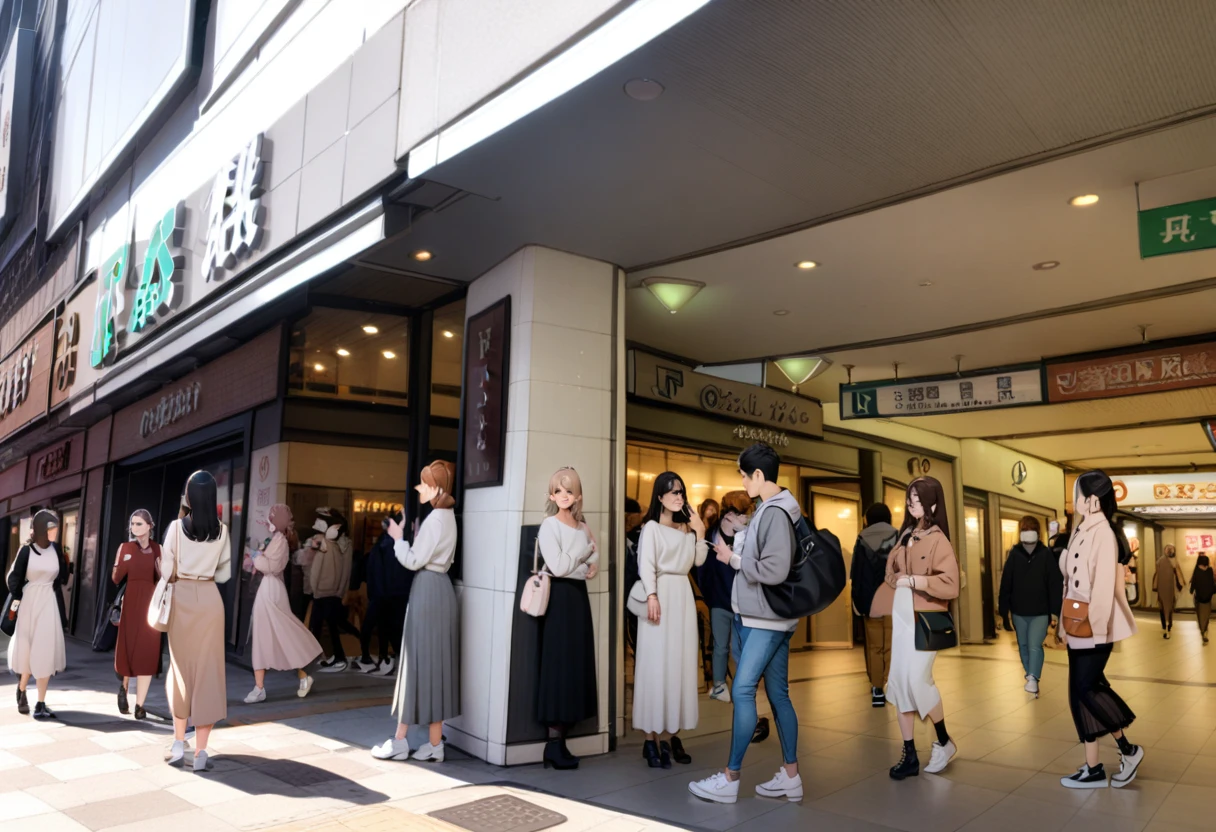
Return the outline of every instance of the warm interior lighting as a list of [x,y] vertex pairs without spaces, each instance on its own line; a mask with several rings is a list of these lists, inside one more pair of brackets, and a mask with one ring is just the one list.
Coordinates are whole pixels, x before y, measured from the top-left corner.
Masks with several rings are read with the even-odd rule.
[[324,372],[325,368],[323,364],[317,363],[313,365],[313,369],[317,372]]
[[838,514],[838,519],[848,519],[851,515],[851,509],[847,508],[842,508]]
[[419,262],[425,262],[430,261],[433,257],[433,252],[424,249],[416,251],[411,255],[413,259]]
[[644,279],[642,283],[659,301],[671,314],[675,314],[682,308],[705,287],[704,283],[697,281],[666,277],[654,277]]
[[382,353],[383,357],[387,359],[396,359],[396,353],[390,350],[384,350]]
[[338,356],[343,357],[350,357],[350,352],[344,348],[339,348],[336,352]]
[[374,335],[379,333],[379,330],[377,326],[368,324],[362,327],[363,332],[370,335]]
[[811,270],[817,268],[819,264],[815,261],[809,260],[803,260],[796,263],[796,267],[802,270]]
[[821,374],[831,366],[831,360],[824,357],[814,356],[799,356],[776,359],[774,363],[794,386],[794,392],[797,392],[798,386]]
[[450,339],[454,337],[454,333],[448,330],[444,330],[442,333],[443,337]]
[[1099,202],[1099,196],[1095,194],[1087,194],[1074,197],[1070,200],[1070,205],[1077,207],[1085,207],[1093,205]]

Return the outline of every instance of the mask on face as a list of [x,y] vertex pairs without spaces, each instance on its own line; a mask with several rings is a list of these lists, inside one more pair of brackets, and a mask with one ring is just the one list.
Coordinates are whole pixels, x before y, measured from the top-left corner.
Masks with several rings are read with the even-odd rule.
[[1022,531],[1020,537],[1022,543],[1028,544],[1032,544],[1037,542],[1039,538],[1038,532],[1032,531]]

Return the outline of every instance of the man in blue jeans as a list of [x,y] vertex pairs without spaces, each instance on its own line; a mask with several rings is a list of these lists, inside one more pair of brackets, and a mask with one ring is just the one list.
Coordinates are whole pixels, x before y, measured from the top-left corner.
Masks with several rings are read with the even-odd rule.
[[800,506],[790,492],[776,484],[781,459],[773,448],[763,443],[756,443],[739,454],[738,467],[747,496],[762,500],[745,532],[736,533],[733,549],[720,541],[715,546],[717,559],[732,566],[736,573],[732,588],[732,606],[740,636],[740,651],[732,691],[734,711],[729,762],[725,770],[688,786],[693,795],[719,803],[735,803],[738,798],[740,769],[757,724],[756,693],[760,679],[764,679],[766,692],[774,715],[784,763],[771,780],[755,787],[758,796],[802,800],[803,790],[797,763],[798,722],[788,692],[789,643],[798,620],[779,619],[767,602],[763,587],[781,584],[788,577],[795,546],[794,524],[801,516]]

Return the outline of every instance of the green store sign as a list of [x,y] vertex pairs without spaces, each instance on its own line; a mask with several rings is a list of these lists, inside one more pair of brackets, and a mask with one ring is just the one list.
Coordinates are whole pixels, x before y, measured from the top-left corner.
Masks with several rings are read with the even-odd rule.
[[1146,258],[1183,252],[1216,248],[1216,197],[1162,207],[1138,212],[1139,237],[1141,257]]

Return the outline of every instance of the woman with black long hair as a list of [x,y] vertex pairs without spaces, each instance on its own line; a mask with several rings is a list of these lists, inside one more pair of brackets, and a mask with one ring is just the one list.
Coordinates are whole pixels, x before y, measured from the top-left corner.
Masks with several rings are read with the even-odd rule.
[[1069,667],[1069,701],[1078,737],[1084,743],[1086,761],[1075,774],[1060,779],[1063,786],[1074,789],[1105,788],[1109,783],[1099,758],[1098,739],[1108,734],[1115,738],[1121,754],[1121,770],[1110,778],[1110,785],[1118,789],[1131,783],[1144,756],[1143,749],[1128,742],[1123,730],[1133,722],[1136,716],[1111,687],[1103,672],[1116,642],[1134,636],[1137,629],[1124,589],[1124,572],[1119,560],[1118,530],[1112,522],[1116,506],[1113,483],[1103,471],[1093,470],[1080,475],[1074,486],[1075,528],[1066,551],[1060,556],[1060,569],[1064,576],[1064,598],[1060,621],[1061,636],[1067,640]]
[[57,542],[58,518],[53,512],[41,510],[33,517],[31,537],[18,553],[7,579],[8,589],[14,604],[5,614],[16,615],[15,629],[8,646],[7,662],[10,672],[20,675],[16,696],[19,714],[28,714],[27,686],[31,676],[35,678],[38,696],[34,714],[35,719],[50,719],[56,716],[46,705],[45,698],[51,676],[66,669],[66,651],[63,631],[67,622],[61,589],[70,576],[70,569]]
[[1197,618],[1202,640],[1205,645],[1209,643],[1208,630],[1213,596],[1216,595],[1216,580],[1207,555],[1202,553],[1197,556],[1196,565],[1189,584],[1190,592],[1194,595]]
[[216,481],[209,472],[199,470],[189,476],[181,504],[188,515],[170,525],[163,544],[160,571],[174,582],[168,629],[170,667],[166,681],[166,694],[173,717],[175,739],[168,762],[172,765],[183,765],[187,724],[192,721],[196,729],[196,750],[193,762],[194,772],[207,770],[207,742],[214,724],[227,716],[223,602],[216,584],[225,582],[231,577],[231,552],[227,527],[218,520]]

